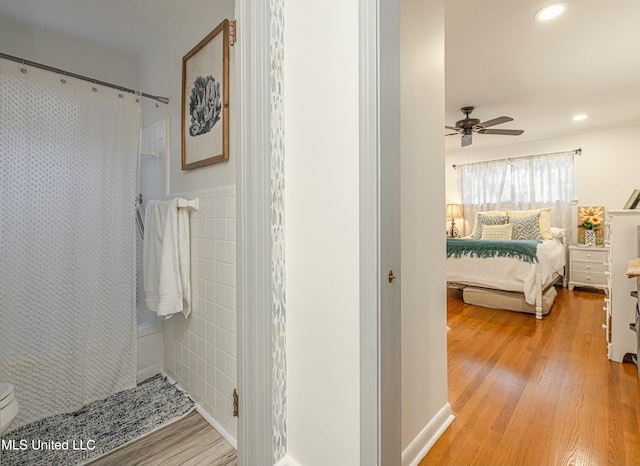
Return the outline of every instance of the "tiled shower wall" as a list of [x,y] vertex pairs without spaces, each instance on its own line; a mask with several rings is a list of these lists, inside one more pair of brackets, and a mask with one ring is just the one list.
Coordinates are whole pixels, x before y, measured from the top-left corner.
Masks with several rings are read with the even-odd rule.
[[234,186],[181,196],[187,198],[199,197],[199,210],[190,214],[191,242],[192,311],[186,320],[180,313],[165,322],[164,349],[165,372],[183,387],[217,424],[216,428],[223,428],[233,439],[237,439],[237,419],[232,416],[232,393],[237,384],[236,279],[236,199]]

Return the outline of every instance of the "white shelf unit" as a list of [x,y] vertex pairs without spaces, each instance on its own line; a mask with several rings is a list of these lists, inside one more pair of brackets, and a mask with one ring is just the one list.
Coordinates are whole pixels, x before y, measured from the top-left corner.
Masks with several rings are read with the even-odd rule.
[[608,296],[605,300],[606,322],[603,326],[607,332],[608,352],[609,359],[621,363],[626,353],[636,354],[637,348],[637,340],[635,332],[629,328],[629,324],[635,321],[635,316],[637,299],[632,296],[631,292],[638,289],[636,280],[628,278],[626,274],[629,260],[638,257],[638,226],[640,226],[640,210],[612,210],[607,213],[609,234],[609,270],[606,274],[609,288]]

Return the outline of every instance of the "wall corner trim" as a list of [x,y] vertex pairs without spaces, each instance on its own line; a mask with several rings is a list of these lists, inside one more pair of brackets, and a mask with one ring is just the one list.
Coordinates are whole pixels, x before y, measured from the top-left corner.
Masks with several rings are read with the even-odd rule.
[[452,413],[450,403],[446,403],[434,417],[429,422],[407,447],[402,454],[401,466],[417,466],[426,455],[432,447],[453,421],[455,417]]
[[[237,439],[232,435],[205,410],[197,401],[195,404],[196,410],[203,418],[206,422],[212,426],[233,448],[237,450]],[[173,378],[163,371],[160,375],[166,378],[168,382],[179,390],[192,397],[190,393],[186,390]]]
[[196,411],[202,416],[204,420],[212,426],[232,447],[237,450],[237,439],[231,434],[206,411],[200,404],[196,402]]
[[286,455],[278,461],[274,466],[301,466],[301,465],[288,455]]

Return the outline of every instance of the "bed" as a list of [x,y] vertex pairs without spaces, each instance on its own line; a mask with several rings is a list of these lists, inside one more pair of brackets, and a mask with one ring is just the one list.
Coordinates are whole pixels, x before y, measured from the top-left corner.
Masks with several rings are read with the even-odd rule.
[[561,280],[566,287],[565,269],[566,259],[566,246],[564,230],[548,227],[547,235],[538,235],[535,240],[530,238],[520,239],[494,239],[484,233],[481,238],[474,227],[475,238],[447,239],[447,282],[464,288],[473,286],[478,292],[476,296],[484,295],[485,301],[487,293],[497,289],[490,301],[502,303],[498,308],[529,312],[519,305],[511,306],[516,300],[508,293],[501,292],[521,293],[522,302],[531,305],[537,319],[542,319],[545,300],[547,305],[544,313],[548,312],[550,298],[552,305],[556,290],[551,286]]

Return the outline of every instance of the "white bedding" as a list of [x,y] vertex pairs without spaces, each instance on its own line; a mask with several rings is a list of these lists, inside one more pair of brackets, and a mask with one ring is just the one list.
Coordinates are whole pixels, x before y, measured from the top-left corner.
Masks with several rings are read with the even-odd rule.
[[465,256],[457,258],[447,258],[447,281],[457,283],[509,291],[523,292],[526,301],[530,304],[535,304],[536,294],[536,266],[539,265],[544,290],[559,274],[563,274],[566,258],[565,249],[561,240],[555,239],[544,241],[537,246],[537,253],[539,264],[531,264],[517,259],[504,257],[482,258]]

